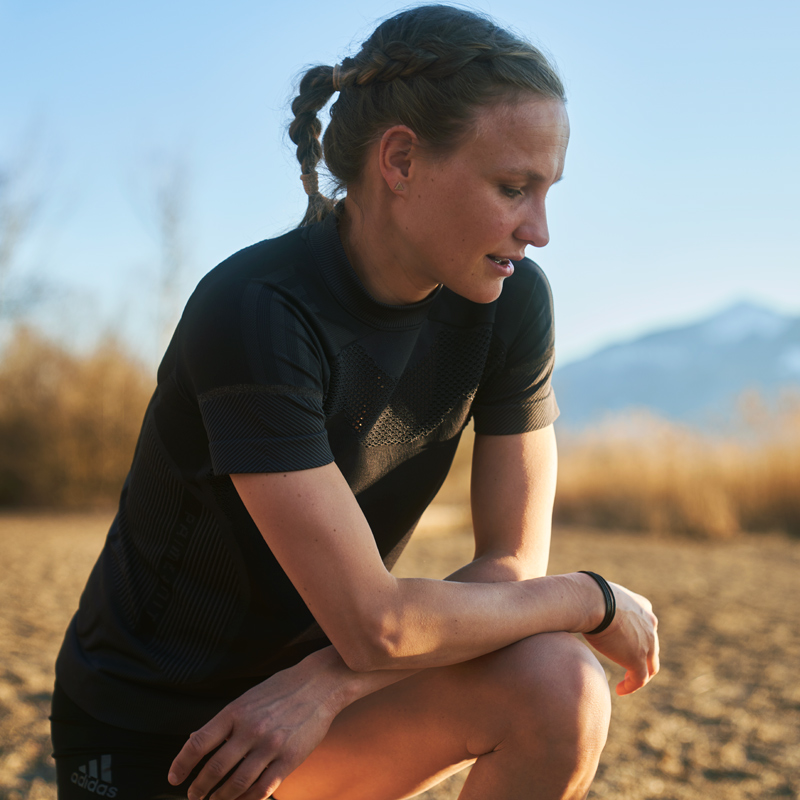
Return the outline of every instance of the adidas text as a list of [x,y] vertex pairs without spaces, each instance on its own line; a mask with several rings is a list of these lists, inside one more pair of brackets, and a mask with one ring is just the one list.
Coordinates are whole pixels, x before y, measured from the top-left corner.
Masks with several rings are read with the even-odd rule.
[[117,794],[118,788],[110,784],[111,778],[111,755],[103,755],[101,759],[101,773],[99,777],[97,760],[90,760],[87,771],[87,766],[82,766],[71,775],[71,782],[101,797],[114,798]]

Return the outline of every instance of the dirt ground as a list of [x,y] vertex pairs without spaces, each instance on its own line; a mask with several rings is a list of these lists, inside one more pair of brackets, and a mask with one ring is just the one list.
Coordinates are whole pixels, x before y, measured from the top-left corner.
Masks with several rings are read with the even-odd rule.
[[[609,741],[590,797],[627,800],[688,799],[798,798],[800,787],[800,684],[797,679],[800,660],[800,541],[771,536],[738,538],[721,542],[703,543],[563,528],[554,534],[550,572],[590,568],[649,596],[661,621],[662,672],[651,685],[630,698],[614,698],[614,712]],[[42,800],[55,798],[47,719],[53,677],[52,666],[65,628],[104,537],[108,514],[0,516],[0,608],[0,800]],[[436,511],[417,535],[395,571],[399,574],[442,577],[471,557],[470,540],[444,506]],[[455,800],[463,775],[446,782],[422,796],[428,800]],[[622,677],[617,666],[606,665],[613,684]]]

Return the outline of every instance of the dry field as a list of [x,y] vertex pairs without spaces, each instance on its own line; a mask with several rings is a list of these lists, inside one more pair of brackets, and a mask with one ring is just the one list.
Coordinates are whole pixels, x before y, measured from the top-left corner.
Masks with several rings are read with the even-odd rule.
[[[561,524],[677,534],[698,538],[724,538],[732,532],[778,531],[800,535],[800,394],[789,392],[768,401],[751,392],[741,397],[734,427],[714,436],[630,408],[578,433],[557,423],[559,439],[559,484],[554,517]],[[83,354],[69,349],[67,335],[56,341],[33,328],[18,326],[0,355],[0,507],[82,509],[114,505],[129,466],[154,376],[112,336],[96,343],[94,349]],[[463,436],[452,474],[442,491],[449,503],[465,503],[473,435],[469,429]]]
[[[689,799],[797,798],[800,790],[800,686],[797,679],[800,650],[799,594],[800,540],[765,536],[701,542],[563,528],[555,532],[551,565],[552,573],[588,567],[650,596],[660,617],[663,647],[662,672],[652,684],[638,694],[616,700],[610,738],[591,797],[629,800],[656,798]],[[53,662],[65,627],[104,536],[108,515],[30,515],[0,516],[0,561],[4,567],[0,592],[0,800],[41,800],[55,797],[47,721]],[[458,514],[448,516],[448,507],[438,506],[398,566],[397,573],[441,577],[470,557],[469,537],[458,530]],[[425,794],[427,800],[455,800],[460,782],[458,777]],[[620,679],[618,668],[608,666],[611,681]]]

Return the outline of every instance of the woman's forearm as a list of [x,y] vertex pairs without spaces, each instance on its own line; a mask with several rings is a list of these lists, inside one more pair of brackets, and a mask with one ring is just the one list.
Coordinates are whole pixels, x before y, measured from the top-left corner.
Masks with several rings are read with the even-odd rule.
[[[292,473],[230,476],[243,501],[273,553],[346,664],[357,672],[442,666],[469,660],[537,633],[555,631],[589,631],[604,617],[603,595],[589,576],[575,574],[518,581],[512,579],[513,565],[500,563],[514,552],[507,546],[481,559],[486,565],[471,569],[492,572],[486,583],[396,578],[386,571],[365,517],[336,465]],[[497,581],[509,572],[509,579]]]
[[544,577],[529,580],[481,583],[416,579],[397,579],[395,596],[383,618],[378,645],[367,662],[352,664],[358,670],[435,667],[466,661],[538,633],[557,631],[581,632],[590,630],[600,622],[605,611],[602,595],[591,577],[578,573]]
[[[327,682],[326,687],[337,713],[351,703],[359,699],[418,672],[419,668],[403,669],[381,669],[364,672],[357,672],[349,668],[332,645],[307,657],[305,667],[320,679]],[[520,575],[527,573],[525,565],[518,564],[513,557],[485,557],[471,561],[448,576],[447,581],[489,583],[521,580]]]

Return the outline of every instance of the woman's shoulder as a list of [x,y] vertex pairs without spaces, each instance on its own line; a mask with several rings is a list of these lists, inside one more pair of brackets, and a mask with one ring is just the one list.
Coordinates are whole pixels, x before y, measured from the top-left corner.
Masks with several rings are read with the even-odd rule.
[[188,301],[184,313],[187,320],[202,319],[204,324],[214,318],[238,316],[248,307],[248,301],[259,295],[279,295],[291,303],[297,298],[302,299],[314,273],[314,260],[309,250],[303,230],[296,229],[282,235],[255,243],[234,253],[208,272],[199,282]]
[[528,327],[535,319],[539,329],[543,332],[553,326],[554,311],[551,287],[544,271],[537,263],[527,257],[514,263],[515,270],[513,275],[506,279],[503,289],[499,298],[496,318],[498,324],[510,333],[522,327]]
[[313,304],[308,298],[309,278],[314,272],[313,261],[301,230],[293,230],[281,236],[259,242],[239,250],[216,266],[201,279],[187,302],[176,331],[175,341],[184,358],[201,361],[216,353],[223,359],[236,359],[236,355],[264,340],[263,332],[274,331],[277,324],[286,330],[304,331],[315,327]]
[[254,280],[273,281],[277,278],[279,283],[281,274],[285,272],[288,265],[301,262],[308,253],[302,230],[296,229],[273,238],[263,240],[240,249],[225,259],[207,273],[198,284],[195,292],[217,292],[226,286],[240,286]]
[[292,231],[282,236],[256,243],[235,253],[209,272],[200,282],[188,301],[162,365],[195,395],[232,385],[295,384],[291,365],[299,364],[301,368],[323,363],[324,355],[320,341],[314,290],[306,278],[316,270],[301,231]]
[[[537,303],[542,302],[552,304],[552,293],[550,284],[544,271],[537,263],[528,258],[524,258],[514,263],[515,270],[513,275],[506,280],[506,284],[500,298],[502,300],[505,295],[509,299],[515,298],[522,299],[527,297],[529,301]],[[506,293],[506,289],[512,290]]]

